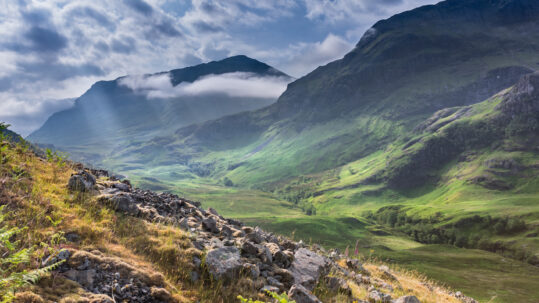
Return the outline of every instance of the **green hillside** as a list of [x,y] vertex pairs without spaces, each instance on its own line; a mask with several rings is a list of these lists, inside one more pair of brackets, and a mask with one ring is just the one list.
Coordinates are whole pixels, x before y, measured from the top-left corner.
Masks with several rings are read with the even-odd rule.
[[493,1],[477,0],[471,1],[451,0],[432,6],[422,7],[376,23],[365,35],[353,50],[342,59],[321,67],[292,83],[275,104],[256,111],[238,114],[180,129],[172,136],[157,138],[121,151],[107,163],[122,170],[140,167],[155,167],[163,163],[176,166],[176,170],[203,176],[211,174],[214,179],[227,177],[236,184],[274,190],[273,183],[308,173],[322,172],[368,156],[377,151],[382,150],[399,138],[409,136],[414,127],[439,109],[477,103],[512,85],[523,75],[537,69],[539,41],[539,9],[535,1]]

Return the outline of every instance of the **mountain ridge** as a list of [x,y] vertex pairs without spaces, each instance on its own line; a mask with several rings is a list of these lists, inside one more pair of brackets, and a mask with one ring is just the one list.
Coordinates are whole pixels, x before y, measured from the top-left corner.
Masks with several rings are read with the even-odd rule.
[[[198,122],[237,112],[259,108],[274,102],[273,97],[236,97],[217,92],[206,96],[188,95],[153,98],[145,94],[146,85],[151,85],[152,79],[160,79],[161,83],[170,81],[170,90],[184,83],[191,83],[208,76],[216,76],[234,73],[243,73],[262,78],[267,77],[287,82],[291,80],[289,76],[259,61],[240,55],[221,60],[166,72],[137,76],[135,84],[143,88],[139,91],[124,82],[134,76],[125,76],[109,81],[98,81],[80,97],[76,101],[72,108],[53,114],[42,127],[28,136],[29,140],[39,143],[52,144],[74,153],[83,146],[92,151],[92,144],[98,143],[103,146],[102,150],[94,148],[96,154],[102,157],[121,141],[130,140],[139,140],[157,135],[163,135],[182,125]],[[159,87],[165,84],[155,84]],[[84,132],[86,136],[79,136]]]

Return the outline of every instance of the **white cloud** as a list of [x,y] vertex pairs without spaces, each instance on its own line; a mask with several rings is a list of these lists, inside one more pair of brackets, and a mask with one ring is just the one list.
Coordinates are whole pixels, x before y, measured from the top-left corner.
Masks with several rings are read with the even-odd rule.
[[355,45],[338,36],[330,34],[322,41],[313,43],[301,43],[297,45],[293,45],[292,48],[295,52],[295,54],[288,63],[290,72],[294,75],[304,75],[317,67],[341,58],[353,48]]
[[172,86],[169,74],[164,74],[153,76],[132,76],[126,77],[120,80],[120,84],[128,87],[135,91],[145,95],[149,98],[169,98],[187,96],[200,96],[222,94],[232,97],[263,98],[277,98],[285,91],[287,84],[292,80],[286,77],[264,76],[260,76],[252,73],[235,72],[216,75],[207,75],[193,82],[184,82],[174,87]]

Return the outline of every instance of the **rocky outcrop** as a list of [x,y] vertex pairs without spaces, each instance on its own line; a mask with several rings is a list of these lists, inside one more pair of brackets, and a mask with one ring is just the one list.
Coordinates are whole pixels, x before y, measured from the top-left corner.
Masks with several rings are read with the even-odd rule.
[[68,261],[60,267],[60,271],[65,277],[78,283],[86,290],[95,294],[101,294],[103,301],[98,302],[176,302],[164,287],[165,283],[164,278],[161,274],[149,271],[145,271],[137,268],[116,257],[104,256],[101,252],[96,250],[91,252],[80,250],[71,249],[66,260]]
[[85,170],[81,170],[78,174],[73,174],[70,178],[68,182],[68,188],[73,191],[89,192],[89,191],[93,190],[93,188],[96,183],[96,179],[94,175],[93,175],[89,172]]
[[205,262],[208,269],[213,278],[217,280],[230,280],[236,277],[239,273],[243,266],[240,260],[240,255],[239,251],[236,247],[230,246],[228,247],[222,247],[213,249],[208,252],[205,259]]
[[297,285],[292,286],[292,287],[288,293],[289,298],[293,300],[297,303],[323,303],[307,289],[301,285],[295,284]]
[[299,284],[310,290],[314,288],[319,278],[328,268],[329,262],[326,258],[315,253],[305,248],[300,248],[295,252],[294,256],[294,260],[291,265],[290,270],[294,278],[294,283]]
[[[347,281],[351,280],[369,289],[368,296],[372,302],[388,302],[392,297],[385,292],[392,292],[393,288],[382,280],[371,276],[370,272],[364,268],[359,260],[346,258],[335,250],[327,253],[319,245],[313,245],[311,249],[306,248],[302,242],[293,242],[286,238],[269,233],[259,228],[246,227],[240,222],[222,217],[213,209],[203,210],[198,202],[190,201],[168,193],[157,193],[133,188],[128,181],[112,181],[108,178],[96,180],[92,187],[97,195],[95,199],[102,204],[126,215],[137,217],[152,222],[165,222],[189,232],[192,246],[206,253],[202,259],[194,258],[193,263],[196,269],[191,272],[191,282],[195,282],[207,272],[213,281],[226,285],[244,277],[249,277],[260,291],[287,292],[290,298],[299,303],[312,303],[321,302],[312,292],[319,283],[325,284],[330,291],[351,297],[352,293]],[[162,276],[141,271],[113,257],[104,256],[98,251],[87,252],[72,250],[60,257],[68,261],[62,268],[64,275],[77,282],[87,291],[131,302],[168,302],[172,300],[165,288]],[[73,176],[72,180],[95,180],[89,170],[84,170]],[[383,274],[396,280],[387,267],[380,269]],[[344,260],[345,265],[341,266],[335,260]],[[87,187],[74,187],[81,191],[86,191]]]

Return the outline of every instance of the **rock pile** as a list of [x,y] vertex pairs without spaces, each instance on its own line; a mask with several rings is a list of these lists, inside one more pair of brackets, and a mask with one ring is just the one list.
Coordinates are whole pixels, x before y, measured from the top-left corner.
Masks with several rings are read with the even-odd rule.
[[[392,302],[392,297],[387,293],[393,291],[391,286],[379,279],[372,277],[358,260],[348,259],[345,266],[339,265],[335,260],[346,258],[335,251],[325,254],[322,248],[314,246],[313,250],[306,248],[301,242],[293,242],[286,238],[266,232],[259,228],[248,227],[235,220],[222,218],[214,209],[203,210],[197,202],[190,201],[169,193],[157,193],[133,188],[127,180],[122,182],[98,179],[92,186],[70,186],[71,190],[93,191],[97,196],[99,202],[120,212],[154,222],[164,222],[175,225],[191,234],[192,244],[198,249],[206,252],[204,263],[199,259],[193,261],[198,268],[190,275],[194,283],[199,277],[203,270],[207,270],[211,278],[225,285],[234,281],[242,275],[250,277],[261,291],[287,292],[290,298],[298,303],[321,302],[312,292],[316,285],[322,281],[333,291],[351,295],[347,280],[351,280],[368,287],[370,302]],[[71,268],[65,273],[67,277],[78,282],[86,289],[95,293],[112,294],[120,299],[135,298],[132,302],[153,302],[166,301],[166,291],[162,287],[162,279],[145,276],[126,264],[120,265],[105,257],[86,252],[74,252],[68,262]],[[93,180],[88,177],[89,171],[83,170],[78,174],[73,175],[68,183],[79,184],[79,180]],[[402,297],[396,302],[419,302],[415,297]],[[388,268],[384,268],[385,273],[396,280]],[[349,298],[359,302],[365,302],[359,299]]]

